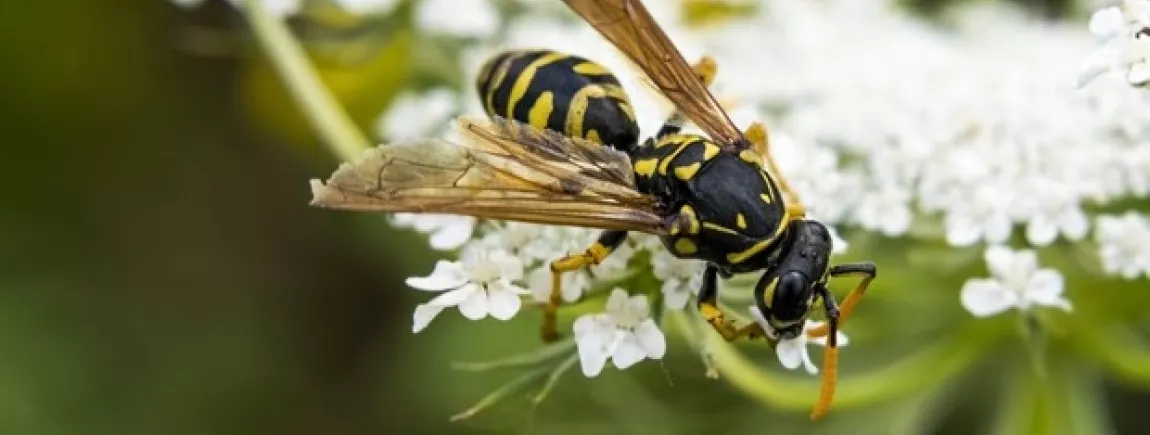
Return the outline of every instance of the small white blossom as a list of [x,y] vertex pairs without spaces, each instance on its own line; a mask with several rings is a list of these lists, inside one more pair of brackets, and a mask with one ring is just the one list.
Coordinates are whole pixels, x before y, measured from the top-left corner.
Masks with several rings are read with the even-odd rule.
[[1100,76],[1108,73],[1118,75],[1131,85],[1140,86],[1150,82],[1150,0],[1124,0],[1121,5],[1104,8],[1094,12],[1087,26],[1098,38],[1102,44],[1088,59],[1079,75],[1078,86],[1085,86]]
[[413,228],[417,231],[430,235],[429,243],[432,248],[439,250],[452,250],[460,247],[470,239],[474,231],[477,221],[474,217],[458,215],[433,214],[397,213],[392,216],[391,221],[393,225],[406,228]]
[[[250,0],[253,1],[261,1],[268,14],[277,17],[283,17],[297,13],[301,10],[302,4],[302,0]],[[187,8],[197,7],[203,4],[205,0],[169,0],[173,3],[179,6]],[[238,6],[248,0],[229,0],[233,5]]]
[[400,0],[333,0],[338,4],[346,11],[351,13],[364,15],[369,14],[387,14],[400,4]]
[[376,124],[378,136],[388,140],[409,139],[440,136],[449,130],[451,117],[455,115],[458,108],[458,92],[447,88],[437,88],[419,93],[408,91],[396,96],[383,116],[378,118]]
[[[818,374],[818,369],[811,360],[807,347],[811,343],[821,346],[827,346],[827,337],[810,337],[810,331],[821,327],[826,322],[816,321],[807,319],[804,324],[802,332],[792,339],[780,339],[775,348],[777,357],[781,365],[790,370],[796,369],[801,365],[809,374],[814,375]],[[757,306],[752,305],[749,311],[755,322],[771,337],[776,336],[772,327]],[[836,335],[836,343],[838,347],[846,346],[849,342],[848,337],[839,330]]]
[[[591,274],[585,269],[566,272],[561,275],[561,296],[563,301],[569,303],[578,301],[591,286],[592,280]],[[536,302],[547,302],[551,296],[553,275],[548,263],[544,263],[538,268],[529,273],[528,280],[528,285],[533,298]]]
[[1014,251],[1006,247],[997,245],[989,247],[985,252],[984,258],[992,278],[975,278],[967,281],[961,291],[961,302],[964,308],[977,317],[985,317],[998,314],[1012,308],[1026,310],[1035,305],[1056,307],[1068,311],[1072,309],[1071,303],[1062,296],[1064,284],[1063,279],[1058,271],[1047,268],[1039,269],[1036,254],[1031,250]]
[[1150,219],[1135,212],[1128,212],[1120,216],[1103,215],[1098,217],[1095,238],[1099,246],[1099,254],[1103,268],[1107,273],[1121,276],[1126,279],[1131,280],[1142,276],[1150,278]]
[[424,277],[411,277],[406,280],[407,285],[420,290],[443,293],[424,304],[418,305],[413,314],[413,332],[421,332],[443,309],[456,306],[463,316],[471,320],[479,320],[489,316],[502,320],[508,320],[518,312],[521,306],[520,296],[528,292],[512,283],[522,278],[523,270],[521,262],[504,251],[467,251],[460,262],[438,261],[431,275]]
[[415,15],[415,20],[417,27],[428,32],[466,38],[486,38],[492,35],[497,30],[499,23],[499,17],[498,12],[490,0],[470,0],[461,2],[457,0],[421,0],[416,4]]
[[1009,212],[1010,197],[999,186],[983,184],[975,187],[974,196],[967,204],[956,203],[947,213],[944,220],[946,228],[946,241],[953,246],[970,246],[982,240],[992,244],[1004,242],[1010,236],[1012,222]]
[[647,358],[654,359],[661,359],[666,351],[665,337],[649,314],[649,303],[645,295],[628,296],[627,291],[617,288],[610,294],[604,313],[582,315],[574,322],[573,329],[582,370],[586,377],[598,376],[607,362],[610,358],[617,369],[625,369]]
[[688,260],[677,258],[666,249],[654,250],[651,259],[653,275],[663,283],[661,289],[666,307],[672,309],[683,309],[692,296],[698,293],[701,287],[703,274],[706,266],[706,262],[695,260]]

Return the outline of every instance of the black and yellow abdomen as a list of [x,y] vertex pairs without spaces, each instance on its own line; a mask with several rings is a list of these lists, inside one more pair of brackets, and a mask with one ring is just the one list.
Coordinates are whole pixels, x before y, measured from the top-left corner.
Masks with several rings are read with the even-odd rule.
[[601,65],[581,57],[548,50],[526,50],[501,52],[484,64],[477,78],[477,89],[485,110],[489,116],[498,116],[529,124],[537,128],[554,130],[567,136],[583,138],[608,145],[629,153],[636,147],[639,133],[633,110],[628,97],[616,77]]

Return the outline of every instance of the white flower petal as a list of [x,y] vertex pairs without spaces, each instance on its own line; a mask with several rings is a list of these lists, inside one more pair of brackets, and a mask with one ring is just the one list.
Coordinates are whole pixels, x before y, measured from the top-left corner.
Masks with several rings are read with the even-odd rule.
[[666,351],[666,344],[665,337],[663,333],[652,319],[647,319],[638,325],[634,330],[634,334],[640,347],[643,349],[647,357],[654,359],[661,359],[664,355]]
[[998,245],[994,245],[988,247],[984,252],[984,260],[993,277],[1004,279],[1011,275],[1016,260],[1014,251],[1004,246]]
[[1132,65],[1127,75],[1127,80],[1131,85],[1140,86],[1147,84],[1150,80],[1150,62],[1143,62]]
[[[476,289],[469,294],[468,298],[459,304],[458,307],[463,316],[471,320],[480,320],[487,316],[489,312],[489,305],[488,296],[486,292],[480,289]],[[475,286],[473,283],[467,287]]]
[[615,349],[612,355],[612,361],[616,368],[621,369],[625,369],[630,367],[642,360],[646,357],[646,353],[640,345],[637,337],[632,333],[622,331],[618,331],[617,339],[618,345]]
[[437,262],[432,273],[425,277],[408,277],[405,282],[409,286],[420,290],[433,291],[442,291],[460,287],[467,283],[468,277],[461,264],[457,262],[451,262],[442,260]]
[[423,304],[417,305],[413,313],[413,321],[412,332],[416,333],[420,332],[428,326],[429,324],[444,308],[443,306],[438,306]]
[[1016,294],[1002,287],[1000,283],[994,280],[984,279],[971,279],[966,282],[962,288],[960,297],[962,306],[975,317],[986,317],[1000,313],[1019,304]]
[[795,339],[784,339],[779,341],[776,346],[776,354],[779,361],[784,367],[790,370],[798,368],[806,358],[807,349],[806,351],[804,340],[797,338]]
[[487,296],[488,303],[491,316],[500,320],[509,320],[521,309],[521,300],[519,294],[515,289],[523,290],[513,286],[506,286],[497,290],[489,290]]
[[617,317],[625,313],[630,299],[629,294],[624,290],[620,288],[614,288],[608,298],[605,309],[607,313],[611,314],[613,317]]
[[817,375],[819,371],[817,367],[813,363],[807,350],[804,345],[802,355],[802,363],[804,368],[809,374],[813,375]]
[[1068,239],[1074,241],[1079,241],[1083,239],[1088,232],[1089,222],[1084,212],[1079,207],[1074,207],[1073,209],[1066,212],[1063,216],[1060,224],[1063,235]]
[[983,235],[983,228],[972,221],[965,217],[955,217],[946,220],[946,238],[948,245],[961,247],[974,245]]
[[1122,13],[1118,7],[1114,6],[1101,9],[1092,14],[1089,20],[1088,25],[1090,32],[1097,36],[1104,38],[1110,38],[1122,32],[1124,26]]
[[437,250],[452,250],[460,247],[470,239],[473,231],[473,224],[465,220],[457,223],[453,223],[442,226],[432,233],[429,242],[431,247]]
[[689,289],[677,279],[671,279],[664,282],[661,289],[664,300],[664,305],[668,308],[676,310],[684,309],[691,295]]
[[587,377],[597,376],[602,370],[614,347],[610,342],[614,337],[614,331],[609,329],[605,330],[599,327],[600,323],[595,320],[595,315],[584,315],[576,320],[575,325],[577,351],[579,355],[582,372]]
[[446,307],[457,306],[465,301],[475,293],[479,292],[478,287],[473,284],[469,284],[457,289],[445,292],[437,296],[426,303],[428,305],[442,307]]
[[1031,219],[1026,228],[1026,235],[1028,240],[1032,245],[1039,246],[1045,246],[1050,244],[1057,238],[1058,232],[1058,226],[1050,219],[1044,215],[1039,215]]
[[1067,311],[1071,311],[1072,309],[1070,302],[1061,296],[1064,289],[1064,285],[1063,278],[1060,273],[1052,269],[1041,269],[1031,276],[1027,286],[1025,296],[1029,301],[1039,305],[1058,307]]

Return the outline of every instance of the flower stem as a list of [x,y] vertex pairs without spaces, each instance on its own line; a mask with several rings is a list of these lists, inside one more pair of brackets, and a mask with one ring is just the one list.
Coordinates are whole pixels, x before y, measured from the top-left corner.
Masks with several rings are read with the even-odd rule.
[[[935,343],[892,363],[866,373],[844,376],[840,375],[834,408],[851,408],[875,403],[914,391],[922,391],[949,378],[967,368],[993,340],[1000,338],[1001,334],[992,335],[976,331],[968,331],[949,338],[941,338]],[[795,410],[802,410],[812,406],[818,393],[818,380],[814,378],[802,380],[785,376],[778,376],[746,358],[732,344],[716,340],[713,347],[716,364],[724,379],[749,395],[777,407]]]
[[578,361],[578,354],[573,354],[556,366],[551,373],[543,387],[531,400],[535,404],[539,404],[545,399],[561,377],[565,373]]
[[549,344],[542,348],[537,350],[493,361],[479,362],[457,362],[453,364],[453,368],[462,371],[480,372],[503,368],[511,368],[529,366],[540,364],[570,351],[574,346],[574,342],[572,338],[568,338]]
[[322,140],[336,156],[344,160],[352,160],[371,145],[326,87],[309,61],[303,49],[280,20],[268,14],[262,1],[246,0],[241,3],[256,38],[269,58],[288,91]]
[[538,367],[522,374],[508,382],[490,394],[483,398],[471,407],[449,418],[452,423],[470,418],[507,397],[523,389],[529,384],[543,378],[548,372],[547,367]]

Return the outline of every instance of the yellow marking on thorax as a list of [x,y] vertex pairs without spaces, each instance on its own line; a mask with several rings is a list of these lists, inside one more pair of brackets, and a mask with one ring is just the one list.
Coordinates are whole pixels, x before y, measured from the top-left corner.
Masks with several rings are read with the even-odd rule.
[[721,225],[710,222],[703,222],[702,227],[709,230],[720,232],[732,235],[740,235],[740,233],[732,229],[725,227]]
[[658,170],[661,175],[667,175],[667,171],[670,164],[685,148],[693,142],[681,142],[676,149],[671,153],[662,159],[661,160]]
[[747,249],[741,252],[728,254],[727,257],[728,262],[732,264],[738,264],[761,252],[773,243],[787,227],[791,220],[790,213],[784,209],[784,213],[779,222],[779,225],[774,234],[770,237],[756,243]]
[[680,209],[680,215],[689,221],[688,234],[698,234],[700,230],[700,222],[694,209],[689,205],[683,205]]
[[587,75],[609,75],[612,73],[604,67],[594,62],[587,61],[574,65],[573,70],[577,73]]
[[747,224],[745,216],[741,213],[737,213],[736,216],[736,226],[740,229],[744,230],[747,228]]
[[656,170],[658,162],[658,158],[652,158],[648,159],[640,160],[633,164],[634,171],[640,176],[649,177],[653,175]]
[[682,144],[688,141],[691,138],[682,134],[670,134],[663,137],[656,142],[655,147],[660,148],[673,145],[677,146]]
[[522,99],[539,69],[547,65],[569,57],[564,53],[550,52],[536,59],[526,66],[517,78],[511,91],[505,116],[509,119],[513,119],[514,110],[519,101]]
[[768,194],[760,194],[761,199],[765,202],[765,203],[770,204],[772,203],[772,199],[770,195]]
[[554,95],[552,91],[546,91],[541,94],[531,107],[528,118],[530,125],[540,129],[546,129],[548,125],[548,121],[553,110],[553,103]]
[[703,161],[708,161],[716,156],[720,152],[720,148],[716,145],[709,141],[704,142]]
[[599,144],[603,144],[603,143],[597,131],[593,129],[589,129],[584,136],[588,140]]
[[677,253],[690,255],[697,252],[698,250],[696,245],[693,241],[686,237],[678,238],[673,247]]
[[567,134],[574,137],[582,137],[584,127],[583,123],[585,118],[589,103],[591,98],[600,98],[606,95],[602,86],[592,84],[588,84],[579,89],[572,97],[569,103],[565,121],[565,129]]
[[494,99],[495,94],[505,78],[512,62],[512,60],[516,58],[516,56],[511,56],[507,58],[498,66],[493,79],[490,83],[487,94],[485,97],[485,103],[488,114],[495,114]]
[[739,154],[740,159],[753,164],[758,167],[762,167],[762,158],[758,154],[753,151],[749,149],[743,149]]
[[683,166],[679,166],[674,169],[674,174],[680,179],[685,181],[689,180],[695,176],[701,167],[701,162],[696,162],[689,165]]

